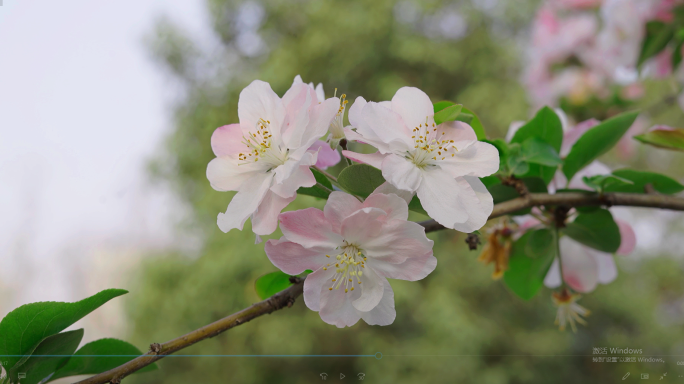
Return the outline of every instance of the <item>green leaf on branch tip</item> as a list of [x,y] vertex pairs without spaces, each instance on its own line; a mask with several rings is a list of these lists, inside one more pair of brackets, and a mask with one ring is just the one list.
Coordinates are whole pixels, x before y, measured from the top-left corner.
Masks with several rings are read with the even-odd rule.
[[[94,374],[98,374],[109,370],[124,364],[144,353],[131,344],[121,340],[110,338],[105,338],[94,341],[87,344],[80,348],[47,382],[61,378],[79,375]],[[142,373],[158,369],[157,364],[151,364],[133,373]]]
[[[563,138],[563,131],[561,121],[555,111],[548,107],[542,107],[533,118],[516,131],[510,143],[517,143],[521,144],[531,138],[537,138],[548,144],[558,153],[560,150]],[[556,166],[547,166],[539,164],[532,164],[526,173],[518,175],[522,177],[541,177],[547,185],[553,178],[556,171]]]
[[595,190],[599,192],[604,192],[607,188],[615,186],[619,187],[627,185],[633,185],[634,183],[630,180],[614,175],[597,175],[589,177],[585,176],[582,179],[586,185]]
[[378,169],[366,164],[354,164],[343,169],[340,173],[337,180],[340,185],[349,192],[359,196],[366,197],[372,193],[375,189],[385,182],[381,171]]
[[[58,302],[40,302],[23,305],[9,313],[0,323],[0,334],[3,340],[0,344],[0,355],[22,355],[26,357],[31,354],[41,341],[47,337],[62,331],[91,312],[110,300],[128,292],[126,290],[116,289],[109,289],[100,292],[88,298],[74,303]],[[8,361],[8,367],[12,368],[21,358],[17,356],[9,356],[3,359]]]
[[462,108],[462,105],[454,104],[443,109],[438,112],[435,112],[434,116],[434,120],[437,125],[441,124],[448,121],[455,121],[461,112]]
[[684,151],[684,129],[678,128],[660,129],[654,129],[641,135],[633,136],[634,139],[646,144],[665,149],[679,151]]
[[317,185],[310,187],[303,187],[298,189],[297,193],[300,194],[312,196],[327,199],[329,195],[333,189],[331,181],[321,172],[313,168],[310,168],[316,180],[316,182],[321,184],[331,191],[327,191]]
[[638,112],[627,112],[615,116],[591,128],[582,135],[572,147],[564,162],[562,169],[567,179],[571,180],[574,175],[580,170],[611,149],[629,129],[637,117]]
[[555,248],[554,234],[551,229],[547,228],[528,231],[530,235],[529,235],[524,251],[527,256],[534,258],[546,256],[555,252]]
[[551,251],[537,257],[529,257],[526,252],[528,248],[528,243],[533,232],[526,233],[512,245],[508,268],[505,272],[503,278],[506,285],[517,295],[525,300],[531,299],[540,289],[543,285],[544,279],[553,261],[555,253],[553,245]]
[[[482,140],[486,139],[485,129],[477,115],[471,110],[464,106],[462,106],[460,115],[455,120],[466,122],[473,128],[478,140]],[[455,105],[456,103],[449,101],[441,101],[433,104],[434,112],[437,113],[448,107]]]
[[[34,349],[32,356],[9,370],[10,381],[14,383],[20,382],[23,384],[35,384],[39,383],[61,367],[66,363],[77,348],[82,339],[84,332],[82,328],[77,330],[55,334],[47,337]],[[26,373],[26,378],[18,379],[18,372]]]
[[658,173],[632,170],[628,169],[622,169],[611,172],[614,175],[626,180],[630,180],[633,184],[617,185],[610,185],[605,188],[603,192],[645,193],[646,185],[650,184],[657,192],[664,194],[672,194],[684,191],[684,185],[669,177]]
[[562,164],[562,161],[556,150],[546,142],[537,137],[531,137],[524,141],[521,146],[521,154],[523,158],[527,163],[531,163],[554,167]]
[[255,283],[255,289],[258,296],[263,300],[264,300],[285,289],[292,285],[290,281],[290,276],[280,271],[269,273],[258,278]]
[[610,253],[616,252],[620,245],[621,241],[621,236],[618,227],[609,211],[605,209],[599,209],[594,212],[588,213],[580,213],[573,222],[567,224],[562,231],[571,238],[587,246],[603,252]]
[[645,61],[661,52],[668,44],[674,35],[673,25],[664,23],[660,21],[650,21],[646,23],[646,35],[643,40],[640,54],[637,63],[637,67],[640,67]]

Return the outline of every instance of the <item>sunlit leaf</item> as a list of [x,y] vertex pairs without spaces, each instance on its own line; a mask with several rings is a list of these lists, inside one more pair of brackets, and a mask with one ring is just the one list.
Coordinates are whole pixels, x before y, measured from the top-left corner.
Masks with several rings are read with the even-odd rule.
[[585,245],[603,252],[611,253],[616,252],[620,245],[621,241],[621,236],[618,227],[609,211],[605,209],[599,209],[594,212],[588,213],[580,213],[573,222],[567,224],[563,231],[567,235],[573,239]]
[[684,129],[664,127],[655,129],[641,135],[634,136],[633,138],[646,144],[665,149],[680,151],[684,151]]
[[385,182],[381,171],[378,169],[366,164],[355,164],[343,169],[340,173],[337,180],[341,186],[351,193],[359,196],[366,197],[372,193],[375,189]]
[[255,283],[255,289],[258,296],[263,300],[264,300],[285,289],[292,285],[290,281],[290,276],[280,271],[269,273],[258,278]]

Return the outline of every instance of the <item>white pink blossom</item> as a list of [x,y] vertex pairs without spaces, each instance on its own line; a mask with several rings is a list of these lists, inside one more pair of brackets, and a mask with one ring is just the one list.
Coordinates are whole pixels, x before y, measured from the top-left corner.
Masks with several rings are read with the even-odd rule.
[[424,228],[416,223],[408,221],[408,206],[405,200],[394,194],[373,193],[363,202],[348,194],[341,192],[332,192],[323,211],[312,208],[280,214],[280,227],[284,236],[278,240],[270,240],[266,243],[265,250],[270,260],[284,272],[293,275],[312,270],[304,282],[304,301],[311,310],[318,311],[323,321],[338,327],[353,326],[360,318],[372,325],[387,325],[392,323],[396,316],[393,291],[387,279],[391,278],[413,281],[422,279],[435,269],[437,261],[432,252],[433,242],[426,237]]
[[295,199],[297,188],[313,186],[316,181],[309,167],[317,162],[317,153],[309,149],[316,139],[324,135],[339,106],[339,99],[333,98],[318,103],[316,92],[306,84],[294,84],[281,99],[273,91],[268,83],[256,79],[241,92],[238,104],[239,123],[219,127],[212,136],[211,144],[216,157],[207,166],[207,176],[213,188],[220,191],[237,191],[225,213],[219,213],[217,222],[220,229],[226,233],[234,228],[242,229],[246,220],[251,216],[253,232],[260,236],[272,233],[277,228],[277,218],[282,209]]
[[344,150],[342,154],[353,160],[365,163],[380,169],[387,182],[398,189],[417,194],[423,207],[430,216],[445,227],[465,232],[471,232],[482,227],[486,222],[493,208],[493,199],[479,178],[490,175],[497,171],[499,166],[498,152],[494,146],[478,141],[474,131],[468,124],[461,122],[447,122],[435,125],[433,105],[428,96],[417,88],[405,87],[399,89],[391,101],[379,102],[368,102],[359,96],[349,110],[349,120],[356,130],[346,129],[347,139],[368,143],[379,150],[374,154],[363,154]]

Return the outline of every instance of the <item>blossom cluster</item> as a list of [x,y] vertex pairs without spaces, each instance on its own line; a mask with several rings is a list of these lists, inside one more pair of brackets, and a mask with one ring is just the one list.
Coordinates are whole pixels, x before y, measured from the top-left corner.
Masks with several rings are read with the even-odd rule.
[[[309,308],[318,312],[324,321],[339,327],[350,326],[362,319],[370,324],[387,325],[395,320],[393,292],[387,279],[420,280],[433,271],[437,263],[432,251],[433,242],[427,238],[421,225],[408,221],[408,204],[416,195],[425,211],[443,226],[465,232],[475,231],[485,224],[493,208],[493,198],[479,178],[495,173],[499,166],[499,153],[493,145],[478,140],[474,130],[466,122],[452,121],[436,124],[433,103],[426,94],[417,88],[400,88],[391,101],[373,102],[358,96],[349,110],[350,127],[343,124],[347,101],[345,96],[325,98],[322,85],[305,84],[298,75],[282,99],[263,81],[255,80],[241,92],[238,103],[239,123],[219,127],[212,136],[211,145],[216,157],[208,165],[207,176],[213,188],[219,191],[237,191],[225,213],[219,213],[217,222],[221,231],[242,230],[249,217],[258,243],[262,236],[272,234],[279,225],[284,237],[267,241],[265,247],[268,258],[285,273],[295,275],[310,270],[304,284],[304,301]],[[342,152],[346,158],[378,168],[386,181],[367,197],[353,195],[334,185],[323,211],[313,208],[281,213],[296,197],[298,189],[319,185],[312,169],[322,170],[339,162],[341,158],[337,148],[342,140],[369,144],[377,149],[376,153],[364,154],[346,150]]]

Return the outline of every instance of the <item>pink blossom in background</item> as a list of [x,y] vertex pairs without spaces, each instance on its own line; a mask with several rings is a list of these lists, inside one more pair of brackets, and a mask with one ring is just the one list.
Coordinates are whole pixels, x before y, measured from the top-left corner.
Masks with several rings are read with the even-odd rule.
[[318,151],[318,155],[317,160],[315,166],[323,170],[324,170],[337,164],[341,161],[341,157],[340,153],[336,150],[331,148],[329,144],[324,141],[318,140],[314,142],[309,150]]
[[248,218],[252,217],[252,230],[258,235],[270,234],[277,229],[277,216],[296,196],[297,188],[314,186],[316,181],[309,167],[317,162],[317,153],[309,150],[316,139],[324,135],[336,113],[339,105],[339,99],[331,98],[319,104],[315,91],[306,84],[294,84],[281,99],[272,90],[268,83],[256,80],[241,92],[238,104],[238,114],[240,123],[219,127],[211,137],[212,149],[217,157],[210,162],[207,168],[207,176],[213,188],[219,191],[237,191],[225,212],[218,215],[217,224],[222,231],[227,232],[235,228],[241,229]]
[[341,192],[332,192],[323,211],[312,208],[280,214],[280,227],[284,236],[278,240],[269,240],[264,249],[273,264],[287,274],[296,275],[308,269],[313,271],[304,281],[304,300],[307,307],[319,313],[323,321],[341,328],[354,325],[361,319],[372,325],[389,325],[395,320],[394,294],[388,278],[412,281],[423,279],[436,268],[437,261],[432,252],[433,242],[426,237],[425,230],[420,224],[408,221],[408,205],[404,199],[394,194],[373,193],[363,202],[348,194]]

